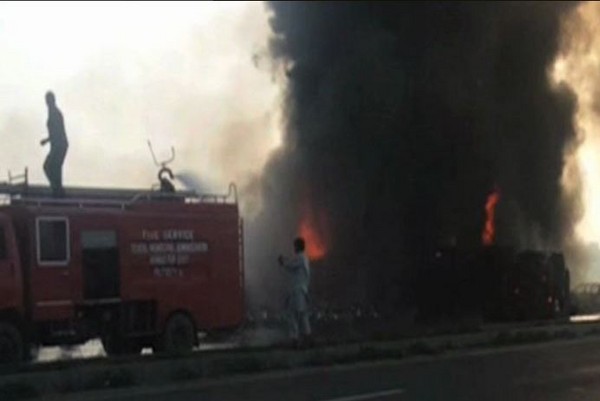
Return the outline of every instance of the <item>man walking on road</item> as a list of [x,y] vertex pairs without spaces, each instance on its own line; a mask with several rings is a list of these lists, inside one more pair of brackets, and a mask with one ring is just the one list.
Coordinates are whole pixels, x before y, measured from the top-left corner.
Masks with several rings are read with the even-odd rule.
[[[308,290],[310,279],[310,268],[308,259],[305,253],[305,239],[298,237],[293,242],[295,255],[289,259],[279,255],[279,264],[284,267],[288,274],[289,282],[289,286],[288,295],[286,301],[286,309],[289,326],[289,333],[294,345],[298,346],[308,340],[311,334],[311,330],[309,318],[309,311]],[[299,336],[302,335],[302,340]]]
[[62,184],[62,168],[68,148],[68,143],[62,114],[56,105],[56,100],[53,92],[48,91],[45,96],[46,103],[48,108],[48,114],[47,127],[49,136],[39,143],[43,146],[50,141],[50,151],[44,163],[44,171],[50,183],[53,196],[64,196],[64,190]]

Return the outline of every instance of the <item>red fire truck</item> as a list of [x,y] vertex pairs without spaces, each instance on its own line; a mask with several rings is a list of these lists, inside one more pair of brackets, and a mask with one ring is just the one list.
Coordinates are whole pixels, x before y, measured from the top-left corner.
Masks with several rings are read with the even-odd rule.
[[190,350],[198,341],[197,331],[218,332],[239,327],[244,317],[243,237],[235,187],[231,185],[229,195],[199,195],[194,192],[175,192],[82,188],[66,188],[66,197],[53,198],[47,187],[25,185],[0,184],[3,203],[0,207],[0,358],[4,361],[16,361],[27,357],[31,346],[44,345],[77,344],[99,336],[108,355],[139,352],[143,347],[152,347],[155,351],[182,352]]

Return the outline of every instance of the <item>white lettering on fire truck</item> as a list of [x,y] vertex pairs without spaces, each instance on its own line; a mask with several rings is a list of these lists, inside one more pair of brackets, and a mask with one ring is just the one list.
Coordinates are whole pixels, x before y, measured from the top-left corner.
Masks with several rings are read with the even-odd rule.
[[183,277],[183,271],[180,269],[168,267],[154,267],[153,272],[154,276],[159,277]]
[[177,252],[180,253],[198,253],[207,252],[208,250],[208,244],[204,242],[192,242],[186,243],[180,242],[182,243],[177,243]]
[[193,231],[191,230],[165,230],[162,234],[162,239],[165,240],[181,240],[192,241],[194,238]]
[[153,274],[158,277],[183,277],[183,271],[181,268],[190,264],[192,254],[204,253],[208,252],[208,243],[200,241],[194,242],[194,234],[193,230],[175,230],[171,229],[162,231],[154,230],[142,230],[141,236],[142,242],[135,242],[131,244],[131,251],[133,255],[142,256],[146,255],[149,257],[148,262],[153,269]]
[[174,252],[175,248],[175,244],[173,243],[150,243],[149,246],[150,253],[151,253]]
[[145,240],[149,241],[152,240],[159,240],[159,232],[155,230],[143,230],[142,233],[142,239]]
[[208,252],[208,244],[205,242],[190,242],[168,243],[159,243],[131,243],[131,251],[133,255],[139,255],[165,253],[189,254],[198,253],[204,253]]
[[148,253],[148,247],[146,243],[132,243],[131,246],[131,252],[135,255],[143,255]]

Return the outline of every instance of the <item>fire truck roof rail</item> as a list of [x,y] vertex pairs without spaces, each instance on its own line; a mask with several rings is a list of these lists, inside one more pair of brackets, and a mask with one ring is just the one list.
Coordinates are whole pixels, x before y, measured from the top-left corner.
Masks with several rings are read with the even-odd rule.
[[228,194],[200,194],[195,198],[189,198],[190,203],[231,203],[238,204],[238,196],[237,187],[234,183],[230,183],[228,189]]
[[10,203],[37,206],[72,206],[80,208],[89,207],[100,208],[104,207],[125,208],[138,202],[149,201],[179,200],[189,203],[224,203],[237,204],[237,189],[234,183],[230,184],[228,193],[223,195],[211,194],[199,194],[194,191],[178,191],[174,193],[166,193],[158,191],[137,189],[124,189],[81,187],[65,187],[65,197],[53,197],[50,187],[35,185],[19,185],[8,183],[0,183],[0,194],[9,199]]

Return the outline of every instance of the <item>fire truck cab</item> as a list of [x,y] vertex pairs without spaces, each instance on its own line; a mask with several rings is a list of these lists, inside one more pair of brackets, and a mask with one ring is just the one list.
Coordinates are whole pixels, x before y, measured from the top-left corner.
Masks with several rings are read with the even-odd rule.
[[66,188],[65,198],[52,198],[47,187],[5,184],[0,186],[4,201],[0,208],[0,357],[2,361],[15,361],[26,358],[32,345],[78,344],[99,336],[108,355],[140,352],[143,347],[152,347],[155,351],[188,352],[198,341],[197,331],[213,332],[238,328],[244,315],[243,236],[235,186],[231,186],[229,195],[199,195],[193,192],[164,193],[153,191],[82,188]]

